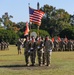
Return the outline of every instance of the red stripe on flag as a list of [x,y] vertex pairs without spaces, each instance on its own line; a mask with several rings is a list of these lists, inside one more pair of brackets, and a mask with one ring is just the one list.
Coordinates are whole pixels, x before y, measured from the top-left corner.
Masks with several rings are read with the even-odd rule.
[[41,23],[41,20],[44,14],[44,12],[43,11],[30,8],[29,9],[30,13],[29,11],[30,17],[30,22],[34,23],[38,25],[42,24]]

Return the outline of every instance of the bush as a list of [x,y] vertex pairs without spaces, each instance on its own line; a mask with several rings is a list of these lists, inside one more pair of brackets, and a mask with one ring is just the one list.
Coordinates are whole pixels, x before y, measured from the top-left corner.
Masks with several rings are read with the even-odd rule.
[[15,44],[17,40],[19,37],[18,36],[14,31],[2,29],[1,31],[0,29],[0,43],[2,41],[6,41],[7,43],[7,41],[11,44]]
[[74,41],[74,27],[70,27],[72,28],[67,28],[63,30],[60,34],[61,35],[59,36],[64,38],[65,36],[69,39],[73,39]]
[[31,32],[36,32],[38,36],[38,32],[40,36],[45,37],[47,35],[49,35],[50,36],[48,32],[44,30],[39,30],[39,31],[35,29],[32,29]]

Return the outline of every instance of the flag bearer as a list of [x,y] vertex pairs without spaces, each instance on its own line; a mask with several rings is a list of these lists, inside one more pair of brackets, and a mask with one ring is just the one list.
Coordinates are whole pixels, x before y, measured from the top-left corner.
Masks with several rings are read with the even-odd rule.
[[38,39],[37,37],[37,44],[36,42],[37,50],[38,60],[39,66],[42,66],[43,62],[43,56],[44,50],[43,52],[44,44],[43,40],[40,36]]
[[29,66],[29,63],[30,59],[29,61],[30,53],[30,49],[29,45],[30,41],[29,42],[29,37],[27,36],[25,41],[24,44],[25,49],[24,50],[24,54],[25,58],[26,66]]
[[29,43],[30,51],[30,57],[32,66],[36,65],[35,64],[36,52],[36,46],[35,37],[33,35],[30,40],[30,45]]

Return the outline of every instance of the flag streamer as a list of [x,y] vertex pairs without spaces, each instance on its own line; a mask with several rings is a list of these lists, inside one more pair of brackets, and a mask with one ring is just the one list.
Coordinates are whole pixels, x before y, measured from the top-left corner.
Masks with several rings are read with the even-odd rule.
[[28,35],[30,30],[29,29],[28,22],[26,22],[26,28],[24,32],[24,36]]

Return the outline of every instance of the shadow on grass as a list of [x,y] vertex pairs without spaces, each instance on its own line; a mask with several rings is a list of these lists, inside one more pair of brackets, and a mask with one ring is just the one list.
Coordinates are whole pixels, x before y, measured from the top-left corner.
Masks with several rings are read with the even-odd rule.
[[14,70],[21,70],[25,69],[30,70],[37,70],[46,69],[50,69],[54,67],[49,66],[51,67],[46,66],[42,65],[44,66],[39,66],[37,63],[35,66],[31,66],[21,65],[4,65],[0,66],[0,68],[6,68]]
[[0,68],[4,68],[7,67],[5,68],[14,67],[26,67],[26,65],[3,65],[1,66],[0,67]]

